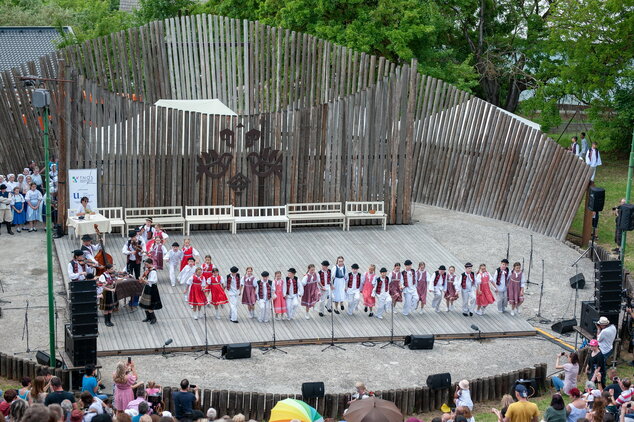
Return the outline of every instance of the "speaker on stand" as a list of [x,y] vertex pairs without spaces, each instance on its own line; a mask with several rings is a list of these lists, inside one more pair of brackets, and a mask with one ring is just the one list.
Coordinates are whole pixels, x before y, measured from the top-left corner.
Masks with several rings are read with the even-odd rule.
[[80,281],[73,281],[69,283],[70,297],[70,324],[65,325],[65,350],[71,361],[73,366],[84,366],[90,364],[97,365],[98,312],[97,314],[96,279],[88,279]]

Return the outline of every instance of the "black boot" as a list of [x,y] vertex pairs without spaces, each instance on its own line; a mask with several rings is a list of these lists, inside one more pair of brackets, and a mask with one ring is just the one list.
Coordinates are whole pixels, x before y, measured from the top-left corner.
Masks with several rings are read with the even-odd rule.
[[[152,324],[152,325],[157,323],[157,320],[154,312],[152,312],[151,314],[150,312],[151,321],[150,319],[150,324]],[[237,322],[236,320],[235,322]]]
[[141,321],[144,322],[150,322],[152,319],[150,313],[147,311],[145,311],[146,318],[143,320]]
[[111,314],[106,314],[105,317],[105,324],[107,327],[111,327],[115,325],[111,322]]
[[7,230],[8,234],[13,235],[14,235],[13,231],[11,229],[12,225],[13,224],[9,222],[5,222],[6,226],[7,226]]

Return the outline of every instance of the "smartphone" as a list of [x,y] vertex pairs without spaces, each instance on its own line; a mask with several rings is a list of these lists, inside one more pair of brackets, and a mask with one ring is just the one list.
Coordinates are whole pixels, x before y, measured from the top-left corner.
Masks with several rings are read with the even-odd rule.
[[193,384],[190,384],[190,388],[192,389],[196,389],[197,386]]
[[127,364],[130,365],[132,361],[131,357],[128,357],[127,360]]

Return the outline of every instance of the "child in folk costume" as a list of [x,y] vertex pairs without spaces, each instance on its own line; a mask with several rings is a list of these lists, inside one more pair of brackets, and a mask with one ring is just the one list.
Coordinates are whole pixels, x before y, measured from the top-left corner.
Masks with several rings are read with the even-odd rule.
[[392,299],[392,306],[396,306],[397,302],[402,302],[402,287],[401,289],[402,281],[402,275],[400,269],[401,268],[400,263],[395,263],[393,270],[390,274],[389,292]]
[[168,239],[169,235],[163,230],[161,225],[157,223],[154,227],[154,238],[160,237],[161,238],[165,241]]
[[177,242],[173,242],[171,250],[164,255],[164,261],[166,261],[169,269],[169,275],[171,286],[175,286],[177,276],[180,271],[180,265],[182,258],[183,254],[179,247],[180,246]]
[[114,326],[111,320],[113,310],[114,310],[116,302],[115,298],[116,282],[114,275],[115,270],[113,264],[106,264],[104,272],[99,276],[98,283],[101,289],[100,309],[104,312],[105,325],[108,327]]
[[140,275],[142,257],[144,253],[143,244],[137,237],[136,231],[130,230],[128,234],[129,235],[129,239],[124,245],[121,252],[126,256],[126,270],[128,274],[133,275],[138,279]]
[[[184,285],[191,285],[190,280],[194,275],[196,271],[195,261],[193,257],[190,257],[187,262],[188,262],[186,266],[181,270],[177,278],[179,280],[179,284]],[[187,296],[186,299],[187,301]]]
[[208,303],[211,303],[211,285],[209,281],[213,274],[213,270],[215,267],[212,262],[210,255],[205,255],[205,262],[201,265],[202,271],[202,277],[205,281],[203,289]]
[[192,315],[195,320],[199,319],[199,314],[202,308],[207,303],[207,299],[203,291],[203,287],[206,283],[202,276],[202,267],[196,267],[194,275],[187,280],[187,287],[185,290],[185,294],[187,295],[189,304],[192,308]]
[[287,317],[290,321],[294,318],[297,308],[299,305],[300,298],[303,294],[303,288],[302,284],[298,282],[298,278],[296,276],[296,270],[293,268],[289,268],[287,276],[285,280],[285,293],[286,299]]
[[143,239],[146,244],[153,239],[154,235],[153,221],[152,218],[147,217],[145,225],[139,226],[138,229],[138,233],[139,237]]
[[475,303],[475,294],[476,284],[475,275],[472,271],[472,264],[468,262],[465,265],[465,272],[462,273],[460,279],[460,285],[462,301],[462,310],[463,316],[473,316],[473,314]]
[[426,264],[423,262],[419,262],[418,266],[418,270],[416,272],[416,277],[417,291],[419,298],[419,303],[420,307],[419,312],[423,313],[426,302],[427,294],[428,282],[431,277],[429,273],[426,270]]
[[26,216],[25,199],[18,186],[13,188],[13,200],[11,206],[13,213],[13,220],[12,224],[17,227],[16,231],[19,233],[21,232],[22,228],[26,228]]
[[[210,298],[208,303],[214,306],[215,310],[215,318],[220,319],[219,307],[224,307],[224,305],[228,303],[228,299],[223,286],[222,282],[222,278],[219,274],[218,268],[214,267],[212,271],[210,276],[206,279],[206,287],[210,293]],[[203,271],[203,278],[204,276],[204,269]]]
[[501,262],[500,267],[497,268],[493,280],[496,293],[496,297],[498,312],[503,313],[508,303],[508,293],[507,289],[509,280],[510,271],[508,267],[509,261],[506,259],[502,259]]
[[347,270],[344,263],[344,259],[341,255],[337,258],[336,265],[335,264],[332,269],[333,287],[331,292],[332,300],[334,303],[334,313],[339,314],[338,308],[340,307],[341,311],[345,310],[343,303],[345,296],[345,290],[346,282]]
[[508,288],[508,301],[511,306],[511,315],[520,314],[519,308],[524,300],[524,292],[526,285],[526,278],[522,270],[521,265],[518,261],[513,264],[513,269],[509,277]]
[[149,322],[154,325],[157,321],[155,311],[162,309],[162,304],[157,284],[158,278],[157,273],[154,267],[152,259],[148,258],[146,261],[146,268],[143,274],[138,280],[145,284],[139,305],[141,308],[145,309],[146,315],[146,319],[142,322]]
[[363,283],[362,294],[364,306],[364,312],[368,312],[368,308],[370,312],[368,316],[371,317],[373,316],[373,309],[375,305],[376,299],[372,295],[373,287],[373,283],[376,277],[376,267],[373,263],[368,267],[368,271],[363,274]]
[[157,236],[151,241],[151,245],[148,251],[148,255],[156,264],[155,268],[158,270],[163,270],[164,257],[168,252],[163,243],[163,238]]
[[182,248],[183,258],[182,256],[180,271],[188,264],[188,258],[194,258],[195,263],[200,255],[196,249],[192,247],[190,239],[184,239],[184,244]]
[[384,267],[380,269],[380,276],[375,279],[373,283],[373,289],[372,296],[376,298],[377,302],[377,310],[375,316],[379,319],[383,319],[383,312],[391,310],[392,299],[389,293],[389,285],[390,281],[387,275],[387,271]]
[[352,315],[357,309],[359,301],[360,301],[361,293],[360,293],[363,286],[363,279],[360,273],[358,272],[359,268],[358,264],[354,263],[351,267],[353,272],[348,273],[346,287],[345,291],[346,293],[346,299],[348,303],[348,315]]
[[247,305],[248,313],[248,318],[254,318],[255,306],[257,300],[255,293],[255,277],[253,274],[253,268],[250,266],[246,267],[244,281],[244,285],[242,295],[241,304]]
[[[287,284],[286,280],[282,279],[282,273],[279,271],[275,271],[275,276],[272,287],[273,304],[275,316],[276,320],[284,317],[284,313],[288,315],[287,310],[287,303],[286,298]],[[288,319],[288,316],[285,317]]]
[[432,307],[436,312],[440,312],[440,305],[442,302],[444,295],[444,290],[447,280],[446,268],[444,265],[440,265],[437,271],[435,271],[433,275],[432,282],[429,286],[429,292],[433,292]]
[[458,284],[458,277],[455,271],[455,267],[451,265],[448,269],[447,278],[444,295],[448,312],[454,309],[454,303],[458,298],[458,293],[456,285]]
[[237,309],[238,299],[242,293],[242,281],[238,272],[238,268],[234,266],[230,268],[230,274],[226,278],[225,288],[227,292],[228,302],[229,300],[230,313],[229,317],[231,322],[238,323],[238,314]]
[[403,315],[406,316],[415,309],[419,299],[418,296],[416,281],[416,271],[412,267],[412,261],[408,259],[404,261],[405,269],[401,273],[403,297]]
[[495,299],[491,290],[491,285],[493,278],[491,274],[487,270],[485,264],[480,264],[478,272],[476,275],[476,302],[477,308],[475,312],[478,315],[483,315],[487,306],[494,303]]
[[305,319],[310,319],[310,309],[319,301],[320,291],[319,276],[315,270],[315,265],[311,264],[307,267],[307,272],[302,279],[301,283],[303,292],[301,300],[301,305],[305,307],[306,311]]
[[272,288],[273,290],[273,283],[269,278],[269,274],[266,270],[261,273],[261,279],[256,282],[256,296],[258,299],[258,304],[260,309],[258,319],[259,322],[269,322],[269,315],[271,311],[271,300],[273,297]]
[[332,280],[332,272],[329,267],[330,265],[328,261],[321,261],[322,269],[318,272],[319,280],[320,295],[319,304],[320,305],[319,314],[320,317],[324,317],[324,310],[325,308],[328,312],[332,312],[332,291],[333,287]]

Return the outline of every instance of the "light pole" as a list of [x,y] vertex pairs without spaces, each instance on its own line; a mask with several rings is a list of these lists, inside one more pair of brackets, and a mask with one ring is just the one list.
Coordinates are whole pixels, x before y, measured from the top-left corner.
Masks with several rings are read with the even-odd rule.
[[[628,177],[626,191],[625,201],[628,205],[630,202],[632,184],[632,180],[634,173],[634,131],[633,129],[632,137],[632,141],[630,155],[629,160],[628,173]],[[626,247],[627,231],[623,229],[621,236],[621,242],[620,255],[622,263],[625,264],[625,255]]]
[[[51,222],[52,218],[50,197],[51,199],[50,190],[51,181],[49,177],[46,184],[46,233],[47,255],[48,296],[49,328],[50,358],[50,367],[55,368],[56,364],[55,324],[54,311],[53,267],[52,252],[52,226]],[[50,92],[45,89],[34,89],[32,96],[32,106],[42,109],[44,131],[43,135],[44,149],[45,175],[49,173],[49,118]]]

